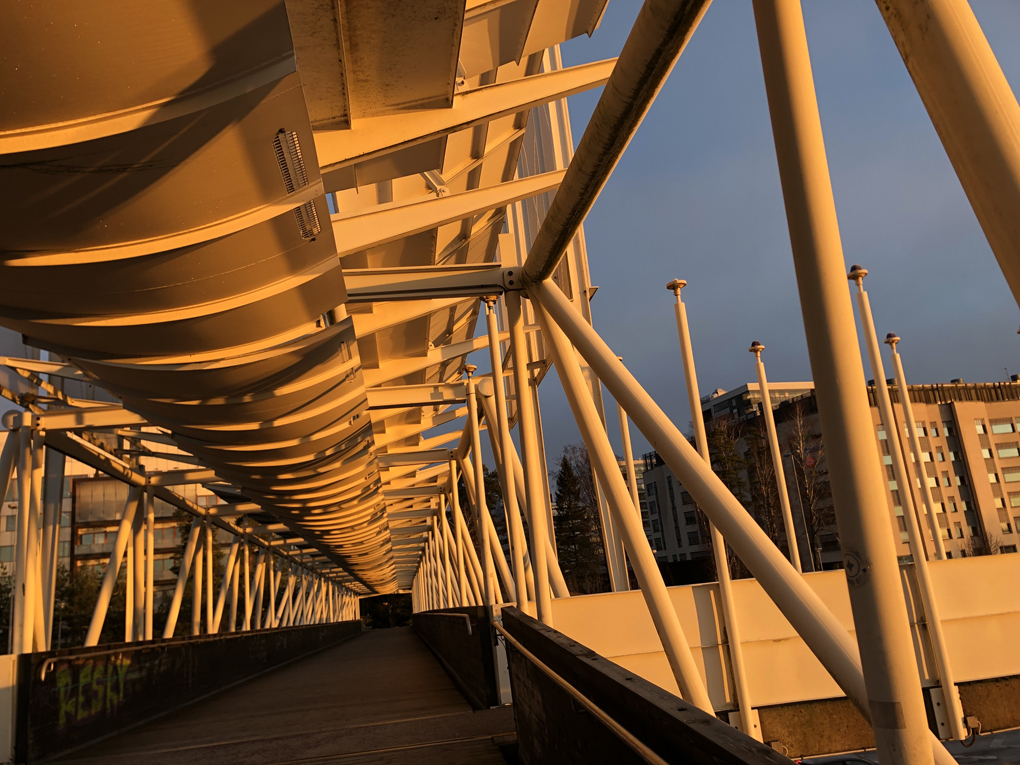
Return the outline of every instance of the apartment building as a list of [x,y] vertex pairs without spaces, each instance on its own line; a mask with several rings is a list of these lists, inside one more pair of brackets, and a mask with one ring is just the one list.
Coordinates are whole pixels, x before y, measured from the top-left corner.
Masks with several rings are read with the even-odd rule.
[[[100,573],[105,570],[128,495],[128,486],[73,459],[65,459],[61,487],[58,563],[73,572],[98,565]],[[157,599],[174,585],[176,578],[171,569],[181,543],[173,507],[157,498],[155,502],[154,567],[155,592]],[[17,469],[0,510],[0,567],[6,566],[12,573],[16,544],[18,493]],[[141,458],[143,467],[150,472],[184,469],[194,466],[176,461],[171,457],[177,448],[165,444],[151,443],[146,448],[162,456],[145,456]],[[201,506],[220,504],[221,500],[212,492],[200,485],[192,484],[174,488],[178,493]],[[10,431],[0,431],[0,450],[11,435]],[[44,490],[44,498],[50,489],[48,485]]]
[[[969,384],[959,380],[944,384],[908,386],[924,469],[924,481],[913,475],[914,502],[927,551],[933,556],[934,546],[921,492],[927,492],[946,552],[951,557],[1017,552],[1020,539],[1020,381]],[[808,492],[805,483],[827,484],[827,465],[812,383],[781,383],[769,386],[803,569],[842,567],[830,492]],[[697,560],[711,554],[692,497],[655,452],[644,455],[644,482],[647,498],[646,536],[659,561]],[[753,463],[750,434],[764,428],[758,385],[749,384],[728,392],[718,391],[701,399],[707,428],[724,427],[732,437],[734,450],[746,463]],[[883,467],[890,524],[901,560],[911,559],[901,497],[905,489],[897,484],[893,471],[889,437],[880,419],[875,388],[870,383],[868,392],[878,453]],[[895,385],[890,388],[906,463],[913,469],[915,464]],[[753,497],[754,471],[746,468],[742,476],[747,490],[741,499],[759,522],[763,522]],[[813,533],[808,533],[809,517],[814,521]],[[779,543],[785,545],[785,534],[780,533]],[[805,496],[813,505],[805,508]]]

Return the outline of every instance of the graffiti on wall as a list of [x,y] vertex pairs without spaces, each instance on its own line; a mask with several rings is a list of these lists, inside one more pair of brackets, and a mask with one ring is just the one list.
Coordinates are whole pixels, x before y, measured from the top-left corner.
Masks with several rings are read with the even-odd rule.
[[112,655],[77,661],[73,663],[58,664],[55,672],[58,697],[58,730],[63,731],[74,725],[90,722],[100,716],[111,716],[116,714],[125,697],[125,682],[131,662],[129,657],[121,655]]

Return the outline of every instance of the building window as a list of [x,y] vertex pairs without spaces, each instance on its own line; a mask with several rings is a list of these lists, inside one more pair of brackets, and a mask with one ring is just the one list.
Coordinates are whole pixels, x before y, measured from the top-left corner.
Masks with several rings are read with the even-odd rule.
[[1000,553],[1017,553],[1017,545],[1000,545]]
[[985,459],[991,459],[992,455],[991,450],[986,448],[987,449],[982,449],[982,457]]
[[898,485],[896,481],[895,480],[891,480],[887,483],[889,484],[889,489],[893,491],[898,490]]
[[884,465],[892,465],[892,460],[891,455],[883,455],[882,460]]
[[989,482],[992,484],[997,484],[999,481],[998,474],[993,472],[988,474]]
[[886,440],[887,436],[886,432],[883,426],[879,424],[878,429],[878,440]]
[[996,447],[998,457],[1004,459],[1020,457],[1020,444],[1014,443],[1009,444],[998,444]]
[[961,523],[954,523],[954,529],[956,538],[963,538],[964,535]]
[[4,530],[8,532],[15,532],[17,529],[17,515],[10,515],[5,517],[5,523]]
[[0,562],[13,562],[14,558],[15,546],[0,546]]
[[947,437],[956,435],[954,424],[952,421],[944,421],[942,422],[944,434]]
[[951,480],[948,472],[942,472],[942,485],[947,487],[951,485]]
[[927,430],[926,426],[924,422],[915,422],[915,428],[917,436],[922,437],[927,437]]
[[981,419],[975,419],[975,429],[978,434],[984,434],[987,432],[984,421]]
[[939,430],[937,422],[931,422],[930,427],[930,432],[932,437],[939,437]]
[[942,447],[936,447],[936,462],[945,462],[945,456]]
[[994,434],[1003,434],[1016,432],[1014,430],[1013,420],[1006,418],[1008,419],[995,419],[991,420],[991,432]]
[[688,545],[701,545],[700,535],[699,531],[692,531],[687,533],[688,541]]
[[58,557],[63,558],[68,557],[70,553],[69,550],[70,546],[70,542],[58,542]]
[[956,450],[951,450],[950,453],[950,461],[957,461],[959,458],[959,454]]
[[1003,480],[1007,483],[1020,482],[1020,467],[1008,467],[1003,469]]
[[685,512],[684,515],[685,525],[690,526],[697,525],[696,512]]
[[994,497],[994,504],[996,508],[1004,508],[1005,504],[1004,499],[1000,497]]

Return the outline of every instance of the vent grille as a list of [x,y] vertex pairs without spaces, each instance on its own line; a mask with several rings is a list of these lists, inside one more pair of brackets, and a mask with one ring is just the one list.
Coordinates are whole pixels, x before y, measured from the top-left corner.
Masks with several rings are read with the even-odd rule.
[[306,239],[310,239],[316,236],[321,230],[319,219],[313,202],[309,201],[293,210],[302,238]]
[[274,137],[274,150],[288,195],[308,185],[308,179],[298,137],[295,132],[280,130]]

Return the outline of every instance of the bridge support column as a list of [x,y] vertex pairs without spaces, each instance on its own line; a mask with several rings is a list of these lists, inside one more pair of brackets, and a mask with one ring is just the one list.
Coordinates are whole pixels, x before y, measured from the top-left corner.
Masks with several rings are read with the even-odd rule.
[[494,445],[498,441],[500,445],[499,457],[494,449],[494,457],[497,461],[502,485],[507,520],[513,577],[516,590],[513,594],[519,609],[530,614],[524,565],[524,531],[517,500],[514,472],[508,463],[507,457],[513,446],[508,423],[504,383],[502,374],[503,362],[498,337],[497,317],[493,298],[486,298],[485,305],[487,330],[495,403],[495,422],[488,415],[490,435]]
[[532,378],[528,368],[528,357],[523,322],[521,292],[512,291],[505,293],[510,329],[512,359],[518,411],[518,424],[521,446],[528,508],[530,512],[529,529],[531,536],[529,550],[531,554],[535,581],[535,594],[538,620],[553,627],[553,620],[547,556],[551,555],[547,522],[545,510],[544,486],[540,463],[540,455],[534,403],[531,392]]
[[786,0],[754,0],[755,17],[799,291],[846,572],[865,681],[867,701],[880,758],[883,762],[920,764],[933,762],[930,738],[885,503],[884,482],[874,436],[852,309],[846,291],[845,268],[800,3]]
[[885,0],[878,5],[907,68],[1017,302],[1020,302],[1020,216],[1015,213],[1020,207],[1020,107],[967,0]]

